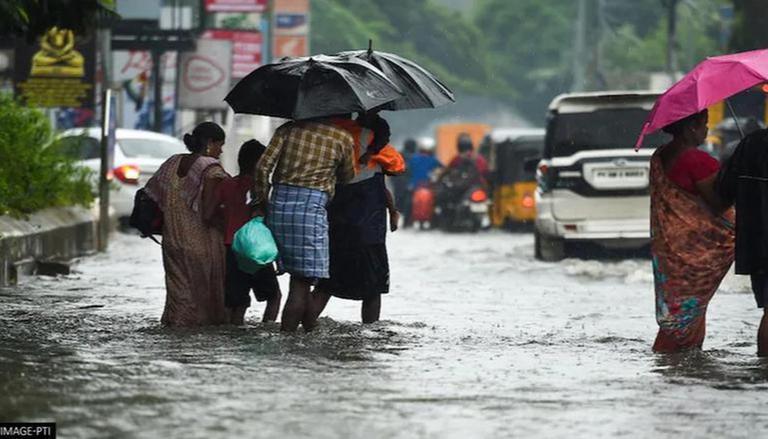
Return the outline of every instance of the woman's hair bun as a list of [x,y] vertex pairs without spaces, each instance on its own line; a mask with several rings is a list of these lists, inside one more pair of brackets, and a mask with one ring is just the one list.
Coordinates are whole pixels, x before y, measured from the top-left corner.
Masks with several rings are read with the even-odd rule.
[[183,141],[187,148],[189,150],[192,152],[196,152],[199,147],[198,148],[198,143],[196,138],[192,134],[186,133],[183,137]]

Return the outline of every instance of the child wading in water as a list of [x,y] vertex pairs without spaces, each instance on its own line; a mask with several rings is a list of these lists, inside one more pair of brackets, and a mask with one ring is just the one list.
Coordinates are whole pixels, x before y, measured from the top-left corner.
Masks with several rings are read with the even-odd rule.
[[219,184],[219,197],[224,225],[226,253],[225,304],[230,311],[232,324],[240,325],[244,323],[245,313],[251,302],[250,293],[252,289],[258,302],[267,302],[262,321],[276,321],[282,297],[273,264],[269,264],[253,275],[244,272],[239,269],[235,255],[231,248],[234,236],[238,229],[251,220],[251,210],[248,204],[249,192],[253,186],[255,165],[266,149],[264,145],[255,140],[249,140],[242,145],[238,155],[239,174],[235,177],[226,179]]

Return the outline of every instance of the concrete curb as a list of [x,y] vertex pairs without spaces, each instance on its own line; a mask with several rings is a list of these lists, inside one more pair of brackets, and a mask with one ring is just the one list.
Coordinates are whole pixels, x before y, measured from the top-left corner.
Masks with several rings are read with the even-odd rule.
[[[0,216],[0,287],[15,285],[20,276],[38,272],[38,266],[43,267],[45,272],[67,272],[65,262],[77,257],[94,252],[97,248],[97,215],[91,210],[79,207],[45,209],[35,213],[24,219],[16,219],[6,216]],[[56,269],[57,263],[62,263],[62,268]]]

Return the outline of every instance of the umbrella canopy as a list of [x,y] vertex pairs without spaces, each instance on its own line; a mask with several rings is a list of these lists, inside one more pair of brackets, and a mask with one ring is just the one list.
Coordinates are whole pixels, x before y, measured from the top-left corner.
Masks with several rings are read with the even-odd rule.
[[433,108],[450,103],[455,101],[453,92],[431,73],[414,62],[394,54],[369,50],[365,50],[342,52],[337,55],[344,57],[350,57],[365,60],[378,68],[393,82],[403,90],[404,96],[384,105],[381,109],[393,111],[426,108]]
[[639,149],[645,135],[652,133],[672,123],[699,112],[742,91],[764,82],[768,82],[768,49],[746,52],[709,58],[699,64],[690,72],[658,98],[643,127],[635,147]]
[[331,57],[321,55],[313,57],[288,58],[258,68],[237,83],[225,99],[236,113],[254,114],[294,119],[307,119],[354,112],[364,112],[383,105],[402,96],[401,89],[375,67],[363,60],[346,57]]

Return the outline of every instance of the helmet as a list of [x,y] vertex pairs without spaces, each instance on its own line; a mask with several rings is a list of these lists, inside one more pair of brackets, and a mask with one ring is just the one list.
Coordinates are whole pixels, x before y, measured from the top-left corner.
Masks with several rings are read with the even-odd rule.
[[435,147],[435,142],[433,138],[431,137],[422,137],[418,139],[419,149],[423,151],[434,151]]
[[467,133],[463,133],[459,135],[457,145],[459,153],[463,153],[468,152],[473,150],[473,143],[471,138]]

